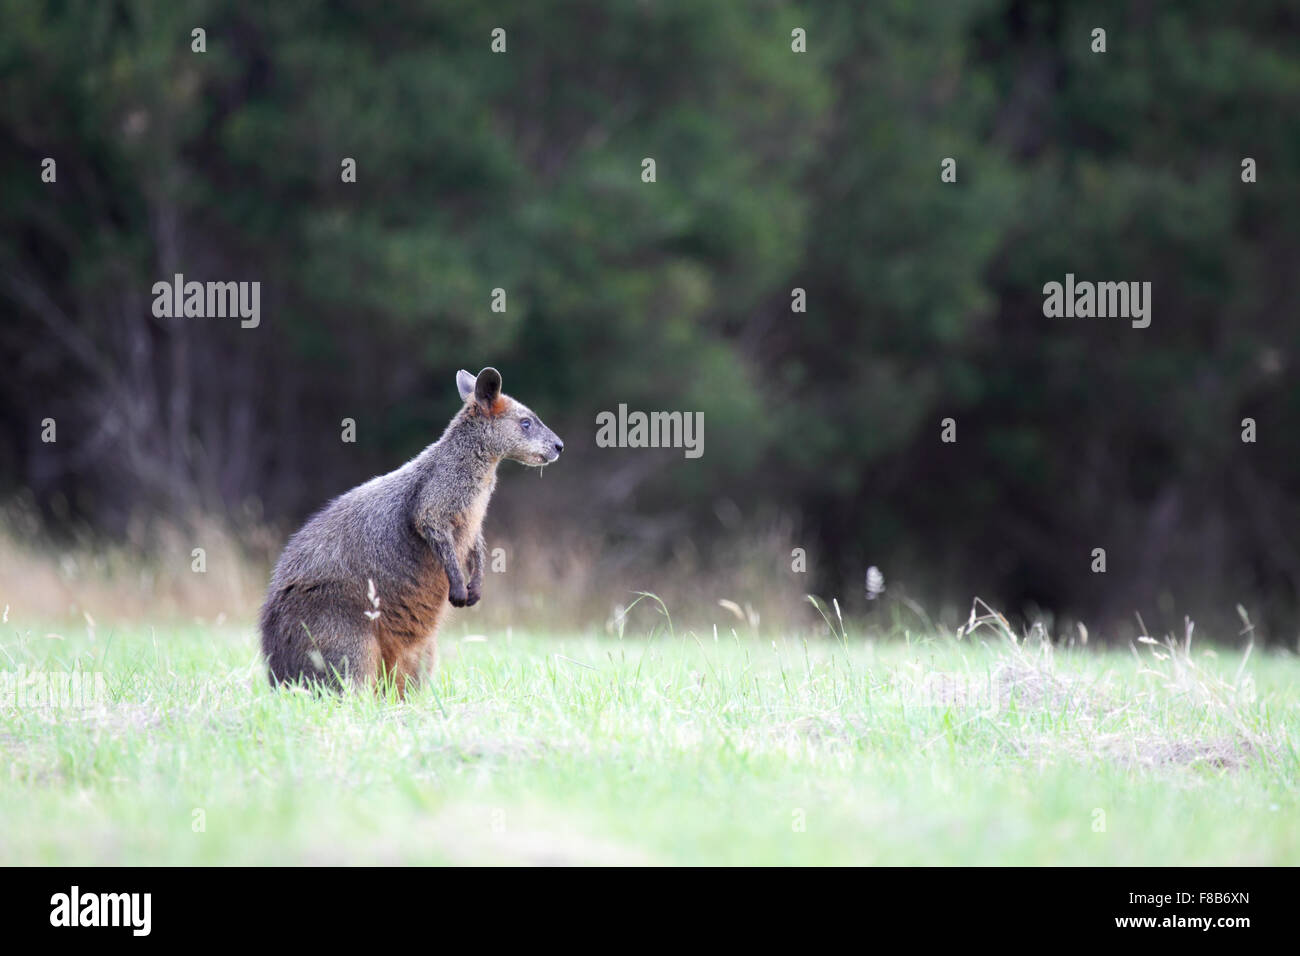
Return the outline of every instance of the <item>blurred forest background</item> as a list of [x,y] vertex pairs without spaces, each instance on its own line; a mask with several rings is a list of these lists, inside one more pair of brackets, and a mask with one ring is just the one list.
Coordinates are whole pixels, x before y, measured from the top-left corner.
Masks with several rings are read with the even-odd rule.
[[[638,588],[747,604],[764,615],[812,615],[803,593],[838,596],[848,615],[866,612],[864,570],[879,565],[893,599],[962,621],[975,594],[1014,616],[1046,615],[1057,632],[1082,619],[1096,636],[1124,636],[1139,611],[1150,630],[1181,630],[1184,614],[1233,641],[1240,602],[1267,639],[1294,647],[1300,626],[1300,394],[1294,384],[1299,335],[1300,8],[1289,2],[1029,2],[1025,0],[509,2],[0,2],[0,485],[11,541],[2,603],[36,594],[38,555],[49,557],[52,594],[85,604],[89,560],[130,576],[169,561],[177,577],[191,572],[191,545],[209,545],[207,589],[238,560],[244,614],[287,532],[327,499],[419,452],[456,411],[455,370],[489,365],[567,441],[565,457],[542,477],[506,464],[488,525],[489,546],[507,546],[510,575],[487,584],[485,600],[579,617],[602,613]],[[595,415],[618,407],[703,411],[705,454],[595,447]],[[1080,279],[1152,282],[1153,322],[1044,318],[1042,286],[1070,272]],[[198,281],[261,281],[261,321],[154,318],[151,287],[177,273]],[[939,181],[944,157],[958,160],[956,184]],[[57,183],[41,182],[43,158],[57,159]],[[791,52],[792,29],[807,30],[807,53]],[[357,442],[340,441],[342,418],[356,419]],[[1093,28],[1107,30],[1107,53],[1091,52]],[[507,30],[507,53],[490,52],[495,27]],[[507,312],[490,311],[492,289],[507,290]],[[792,571],[792,548],[806,549],[808,573]],[[340,181],[343,158],[356,159],[357,182]],[[641,182],[644,157],[656,159],[657,183]],[[946,417],[957,421],[957,443],[939,441]],[[793,288],[806,290],[807,313],[791,312]],[[1258,182],[1242,183],[1243,158],[1256,160]],[[1096,547],[1106,548],[1107,574],[1091,573]],[[43,419],[57,420],[57,443],[41,441]],[[206,53],[191,52],[193,28],[206,30]],[[1257,442],[1241,441],[1245,417],[1257,420]]]

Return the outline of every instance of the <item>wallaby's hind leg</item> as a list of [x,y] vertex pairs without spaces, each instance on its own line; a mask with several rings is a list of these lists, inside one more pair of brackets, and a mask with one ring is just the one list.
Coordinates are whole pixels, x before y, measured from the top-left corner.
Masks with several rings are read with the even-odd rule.
[[295,593],[295,588],[288,588],[268,602],[262,617],[263,649],[268,662],[269,676],[272,683],[318,683],[336,689],[349,685],[360,687],[372,685],[379,671],[379,647],[369,627],[346,622],[336,613],[320,606],[332,596],[318,592],[329,590],[323,587]]
[[284,642],[285,653],[270,656],[272,682],[318,682],[337,690],[350,686],[359,688],[373,685],[380,670],[378,646],[373,638],[360,629],[347,632],[331,631],[322,626],[312,628],[309,622],[299,622],[298,633]]
[[360,628],[340,631],[327,632],[327,638],[313,643],[306,655],[311,672],[321,676],[313,678],[323,680],[331,686],[340,689],[349,686],[356,688],[367,688],[373,686],[379,671],[378,647],[372,636]]

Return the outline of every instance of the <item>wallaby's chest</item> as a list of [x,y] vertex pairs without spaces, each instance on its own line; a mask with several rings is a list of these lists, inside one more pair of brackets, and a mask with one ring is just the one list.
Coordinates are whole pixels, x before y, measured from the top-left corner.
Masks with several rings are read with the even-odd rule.
[[469,496],[464,510],[457,523],[456,536],[456,550],[463,561],[471,550],[480,532],[496,482],[495,475],[491,475],[480,484]]

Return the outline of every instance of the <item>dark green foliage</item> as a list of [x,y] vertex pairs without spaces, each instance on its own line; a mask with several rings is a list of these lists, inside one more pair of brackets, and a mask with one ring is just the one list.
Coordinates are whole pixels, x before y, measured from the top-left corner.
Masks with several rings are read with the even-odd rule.
[[[1261,603],[1275,636],[1292,641],[1300,592],[1300,496],[1297,293],[1300,78],[1294,5],[965,2],[816,3],[576,2],[238,4],[8,1],[0,5],[0,436],[5,490],[29,488],[45,509],[115,533],[138,513],[183,515],[193,508],[291,521],[359,479],[389,469],[433,438],[456,404],[445,385],[456,368],[491,365],[568,439],[572,458],[544,516],[670,553],[688,536],[698,548],[736,529],[719,515],[797,514],[820,576],[808,588],[857,596],[867,563],[924,597],[964,604],[973,592],[1017,611],[1031,604],[1108,620],[1165,607],[1171,620]],[[261,280],[263,327],[152,318],[150,285],[179,271],[194,279]],[[705,411],[705,457],[595,449],[595,413],[618,406]],[[1118,320],[1044,318],[1041,286],[1070,272],[1087,279],[1151,281],[1155,316],[1145,331]],[[43,417],[59,419],[58,451],[38,440]],[[1088,573],[1091,548],[1107,548],[1109,573]],[[58,185],[39,182],[42,157],[58,159]],[[341,418],[356,418],[362,440],[338,442]],[[958,420],[958,443],[939,443],[942,418]],[[790,52],[791,28],[807,29],[809,53]],[[490,31],[507,29],[509,53],[490,53]],[[958,159],[958,183],[940,183],[940,161]],[[342,157],[357,159],[358,183],[340,183]],[[791,288],[807,290],[808,313],[790,313]],[[1240,442],[1243,417],[1258,419],[1258,443]],[[192,27],[206,28],[208,53],[190,52]],[[1091,53],[1089,32],[1106,28],[1108,53]],[[1241,183],[1244,156],[1257,160],[1259,182]],[[657,160],[657,183],[641,183],[642,158]],[[488,308],[495,287],[508,291],[504,315]]]

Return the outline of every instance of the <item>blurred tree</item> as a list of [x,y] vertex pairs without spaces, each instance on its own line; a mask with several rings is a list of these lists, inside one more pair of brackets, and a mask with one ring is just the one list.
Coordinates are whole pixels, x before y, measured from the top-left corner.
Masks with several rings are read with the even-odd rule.
[[[431,441],[454,408],[453,371],[490,363],[567,438],[574,461],[534,521],[563,519],[664,558],[727,536],[739,521],[780,511],[802,517],[824,591],[857,595],[868,563],[933,602],[983,595],[1014,610],[1035,605],[1111,620],[1151,605],[1200,616],[1267,594],[1272,632],[1294,638],[1300,598],[1300,466],[1294,453],[1300,400],[1287,384],[1297,349],[1297,11],[1281,1],[1234,9],[1200,0],[1171,7],[992,0],[724,4],[668,2],[222,4],[0,0],[0,362],[1,483],[32,494],[55,526],[77,520],[116,535],[141,514],[289,520]],[[618,407],[705,411],[707,454],[687,463],[678,452],[596,451],[594,414]],[[1153,283],[1153,325],[1042,316],[1042,285],[1065,276]],[[172,277],[262,282],[262,324],[153,317],[151,285]],[[1091,575],[1088,555],[1106,546],[1109,574]],[[59,421],[58,445],[40,442],[40,420]],[[337,440],[346,417],[359,423],[355,446]],[[1107,28],[1107,53],[1090,51],[1091,29]],[[1258,419],[1258,442],[1239,440],[1245,416]],[[40,181],[43,158],[57,159],[57,183]],[[952,417],[959,440],[940,442],[940,420]],[[1245,156],[1257,162],[1258,182],[1241,182]],[[791,50],[792,29],[806,30],[807,53]],[[807,312],[791,311],[792,289],[806,290]],[[193,28],[206,30],[207,52],[191,51]],[[506,30],[506,53],[491,52],[493,29]],[[641,181],[643,159],[655,159],[656,182]],[[955,159],[956,182],[941,181],[943,159]],[[490,309],[493,289],[506,290],[505,312]],[[343,160],[356,160],[356,183],[342,181]]]

